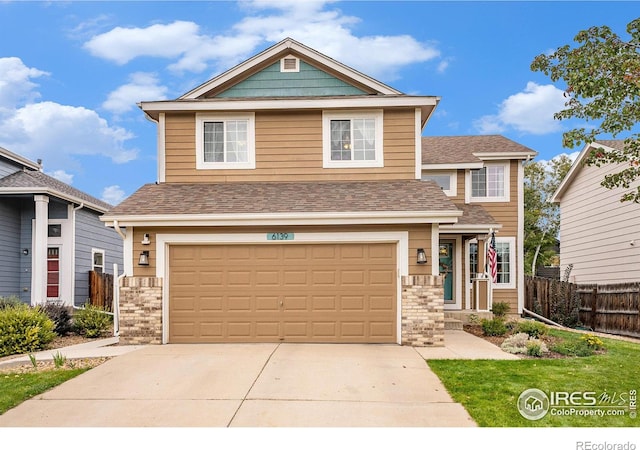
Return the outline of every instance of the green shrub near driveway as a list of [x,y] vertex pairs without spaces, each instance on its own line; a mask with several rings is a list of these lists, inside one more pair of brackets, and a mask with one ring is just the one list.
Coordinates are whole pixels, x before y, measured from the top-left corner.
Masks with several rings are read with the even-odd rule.
[[96,338],[105,334],[112,324],[112,317],[102,308],[86,304],[84,308],[77,311],[74,315],[73,321],[75,331],[80,334],[90,338]]
[[32,308],[26,305],[23,304],[5,308],[0,310],[0,356],[33,352],[44,349],[55,337],[53,321],[39,308]]

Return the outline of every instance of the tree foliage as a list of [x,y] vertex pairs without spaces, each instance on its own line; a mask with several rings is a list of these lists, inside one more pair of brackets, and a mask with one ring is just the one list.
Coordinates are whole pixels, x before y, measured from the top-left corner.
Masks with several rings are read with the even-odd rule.
[[554,250],[558,237],[560,221],[558,204],[549,202],[549,200],[571,167],[572,162],[567,155],[559,155],[550,161],[545,162],[530,161],[525,164],[524,171],[524,240],[525,272],[532,275],[534,271],[533,265],[535,259],[535,266],[548,265],[556,254]]
[[556,113],[554,117],[559,120],[574,118],[586,121],[585,125],[563,133],[563,146],[570,148],[591,143],[599,139],[610,139],[606,136],[625,141],[624,149],[592,152],[586,159],[586,164],[597,166],[622,163],[622,167],[618,172],[607,175],[602,182],[603,187],[611,188],[618,187],[627,189],[620,200],[640,203],[640,186],[632,188],[632,183],[640,177],[640,135],[637,131],[640,120],[640,17],[627,24],[628,41],[624,40],[605,26],[595,26],[579,32],[574,39],[578,46],[564,45],[551,54],[537,55],[531,65],[531,70],[543,72],[554,82],[562,80],[566,83],[565,94],[567,108]]

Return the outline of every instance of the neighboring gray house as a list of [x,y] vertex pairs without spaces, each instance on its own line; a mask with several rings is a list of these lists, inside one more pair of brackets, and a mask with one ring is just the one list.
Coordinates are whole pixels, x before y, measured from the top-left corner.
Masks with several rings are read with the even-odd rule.
[[[591,151],[623,149],[624,140],[600,140],[585,146],[550,200],[560,204],[560,266],[562,275],[569,264],[573,265],[569,281],[582,284],[591,283],[598,283],[602,284],[636,282],[640,281],[640,204],[629,202],[620,203],[620,196],[629,189],[607,189],[600,184],[606,175],[627,168],[628,164],[609,164],[598,167],[585,165],[585,161]],[[637,181],[630,188],[637,186]]]
[[83,305],[89,297],[88,272],[92,270],[113,273],[113,264],[117,263],[121,268],[123,259],[123,243],[117,232],[105,226],[98,218],[112,206],[43,173],[40,165],[0,147],[0,297],[17,295],[24,302],[33,305],[51,301],[61,302],[66,305]]

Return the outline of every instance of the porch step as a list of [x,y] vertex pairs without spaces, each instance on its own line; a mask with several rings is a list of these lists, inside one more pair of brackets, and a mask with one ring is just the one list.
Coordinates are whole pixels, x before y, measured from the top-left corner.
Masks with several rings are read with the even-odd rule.
[[452,318],[446,317],[445,316],[444,323],[444,329],[447,330],[463,330],[463,322],[460,320]]

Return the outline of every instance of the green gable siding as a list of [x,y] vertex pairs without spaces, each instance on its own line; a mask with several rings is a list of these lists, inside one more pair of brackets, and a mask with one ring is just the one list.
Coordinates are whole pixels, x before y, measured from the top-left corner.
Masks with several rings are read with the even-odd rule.
[[343,81],[300,60],[300,72],[280,72],[280,61],[268,67],[217,95],[218,98],[277,97],[310,96],[363,95],[367,93]]

